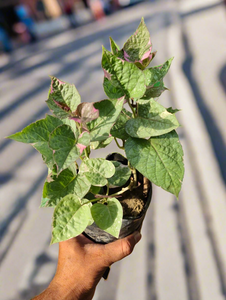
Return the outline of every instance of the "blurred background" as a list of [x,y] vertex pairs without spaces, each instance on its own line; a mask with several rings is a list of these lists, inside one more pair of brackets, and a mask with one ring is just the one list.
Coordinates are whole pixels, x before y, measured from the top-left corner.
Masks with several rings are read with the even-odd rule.
[[[23,300],[30,299],[47,287],[54,274],[57,261],[58,245],[49,246],[53,208],[39,208],[43,185],[47,172],[40,156],[31,146],[4,139],[4,137],[21,130],[30,123],[44,117],[48,110],[46,103],[50,82],[48,75],[53,75],[64,81],[74,83],[82,97],[82,101],[98,101],[105,98],[102,86],[103,76],[101,65],[102,45],[109,49],[109,35],[121,46],[135,30],[143,16],[150,32],[153,49],[159,51],[151,65],[161,64],[174,55],[174,60],[165,82],[170,91],[166,91],[159,100],[164,106],[182,109],[177,115],[182,126],[179,132],[185,155],[185,176],[178,202],[172,195],[154,186],[152,201],[142,228],[143,237],[131,256],[112,266],[108,281],[101,280],[93,300],[226,300],[226,294],[226,151],[226,9],[225,2],[216,0],[158,0],[154,1],[124,0],[78,0],[74,1],[54,0],[28,0],[24,1],[8,0],[0,0],[0,225],[0,300]],[[95,157],[104,157],[118,148],[112,146],[95,153]]]

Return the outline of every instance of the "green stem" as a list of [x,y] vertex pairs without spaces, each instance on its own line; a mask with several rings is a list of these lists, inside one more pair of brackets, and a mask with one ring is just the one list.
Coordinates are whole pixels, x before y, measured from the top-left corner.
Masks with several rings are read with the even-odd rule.
[[[120,146],[116,138],[114,136],[114,139],[116,143],[119,148],[124,150],[124,146],[123,146]],[[123,140],[123,145],[124,145],[124,141]]]
[[78,122],[74,122],[76,123],[77,130],[78,129],[80,135],[82,133],[82,129],[80,124]]
[[106,194],[108,197],[109,193],[109,187],[110,185],[108,181],[107,185],[107,189]]
[[89,158],[88,151],[87,153],[87,148],[85,148],[84,151],[86,158]]
[[88,202],[81,204],[83,205],[94,202],[99,201],[97,200],[101,200],[104,198],[100,197],[98,198],[96,198],[88,201]]
[[137,174],[136,169],[132,166],[130,162],[128,160],[128,166],[131,170],[133,174],[133,182],[130,184],[135,187],[137,186]]
[[137,186],[137,173],[135,168],[132,168],[133,177],[134,179],[134,183],[133,181],[134,186]]
[[113,194],[109,195],[97,195],[100,197],[96,199],[103,198],[108,198],[112,197],[117,196],[124,193],[125,191],[130,190],[134,188],[136,188],[132,186],[134,185],[130,183],[127,187],[123,188],[121,188],[123,189]]

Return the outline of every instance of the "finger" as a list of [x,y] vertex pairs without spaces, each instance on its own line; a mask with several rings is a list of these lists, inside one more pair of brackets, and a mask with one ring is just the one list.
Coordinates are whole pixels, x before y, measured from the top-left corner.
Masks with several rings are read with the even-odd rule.
[[117,261],[118,261],[131,254],[136,244],[140,241],[141,237],[141,236],[140,232],[137,231],[132,234],[122,239],[120,239],[112,243],[106,245],[104,251],[105,261],[110,265]]

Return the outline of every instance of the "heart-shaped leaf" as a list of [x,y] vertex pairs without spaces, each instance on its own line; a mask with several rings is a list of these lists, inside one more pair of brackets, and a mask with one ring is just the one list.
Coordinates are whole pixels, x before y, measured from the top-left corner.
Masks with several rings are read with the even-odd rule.
[[62,119],[61,119],[63,123],[64,124],[69,125],[75,134],[76,137],[78,133],[78,127],[77,129],[76,123],[75,121],[67,117],[68,118]]
[[110,132],[112,136],[123,140],[126,140],[129,136],[127,133],[125,129],[126,122],[132,117],[132,113],[123,108],[120,114]]
[[64,170],[57,176],[51,176],[51,180],[50,182],[46,181],[44,185],[43,192],[43,196],[42,200],[41,207],[48,206],[48,207],[52,206],[56,206],[62,198],[69,194],[74,194],[76,195],[81,199],[87,194],[89,190],[91,185],[87,178],[83,175],[79,174],[73,170],[72,165],[71,167]]
[[144,138],[149,138],[154,136],[158,136],[169,132],[175,129],[180,125],[177,120],[174,114],[172,114],[169,112],[161,105],[153,99],[148,100],[138,100],[138,117],[130,119],[126,124],[125,129],[128,134],[133,137]]
[[34,144],[33,143],[33,147],[41,154],[42,154],[42,158],[45,164],[50,168],[52,168],[54,164],[53,154],[53,150],[49,148],[48,142],[38,142]]
[[91,149],[93,149],[93,150],[107,147],[112,141],[114,138],[111,136],[102,141],[98,141],[92,142],[90,144]]
[[94,204],[91,208],[92,218],[93,216],[94,221],[98,227],[114,236],[114,237],[118,238],[121,227],[122,221],[123,212],[122,207],[119,201],[115,198],[110,198],[111,199],[108,199],[106,205],[98,203]]
[[46,115],[45,119],[42,119],[33,123],[26,127],[21,131],[9,136],[8,138],[21,142],[26,143],[30,143],[35,149],[41,153],[44,161],[50,168],[52,168],[54,163],[53,156],[53,152],[51,148],[50,150],[48,143],[51,132],[58,126],[63,124],[63,122],[57,118],[54,117],[49,115]]
[[65,169],[73,163],[80,155],[79,149],[76,146],[77,139],[78,135],[78,133],[75,134],[71,127],[67,125],[61,125],[54,130],[50,136],[49,145],[52,150],[54,150],[54,160],[58,168],[58,174],[61,170]]
[[80,174],[84,174],[90,182],[92,185],[99,186],[103,186],[107,184],[107,178],[109,178],[113,176],[115,172],[115,168],[112,162],[106,160],[101,158],[93,158],[91,159],[87,159],[83,161],[80,167]]
[[87,124],[88,129],[90,133],[91,139],[92,142],[97,141],[102,141],[106,140],[109,136],[110,131],[114,123],[118,117],[121,111],[123,106],[124,98],[119,98],[121,99],[103,100],[95,103],[95,108],[98,109],[99,113],[99,117],[96,119]]
[[126,154],[129,161],[143,176],[147,177],[150,181],[166,190],[167,191],[178,196],[181,186],[184,174],[183,152],[177,133],[174,131],[157,137],[150,138],[149,140],[133,138],[129,138],[126,142],[125,147]]
[[81,201],[77,196],[73,195],[68,195],[59,202],[54,211],[53,217],[52,232],[52,237],[51,244],[66,240],[71,238],[77,236],[82,233],[85,229],[92,221],[92,216],[90,211],[91,205],[90,203],[84,205]]
[[63,124],[61,120],[52,116],[48,115],[46,115],[45,119],[42,119],[35,122],[31,124],[26,127],[21,131],[7,137],[8,138],[21,142],[26,143],[31,143],[31,144],[39,142],[48,142],[50,133],[58,126]]
[[112,177],[108,178],[108,182],[110,183],[110,187],[119,187],[124,185],[129,179],[131,175],[131,169],[126,165],[121,164],[121,163],[116,161],[112,161],[115,167],[115,173]]
[[119,98],[125,96],[128,98],[138,98],[142,97],[146,89],[145,84],[145,80],[143,72],[132,63],[124,61],[111,53],[104,48],[103,47],[102,63],[102,67],[104,71],[104,82],[103,84],[106,95],[111,99]]

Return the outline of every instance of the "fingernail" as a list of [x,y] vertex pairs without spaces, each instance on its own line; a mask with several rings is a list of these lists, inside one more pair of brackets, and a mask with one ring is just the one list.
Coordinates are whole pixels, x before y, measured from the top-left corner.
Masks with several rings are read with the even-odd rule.
[[140,232],[136,231],[135,233],[134,231],[134,238],[136,243],[139,242],[140,238],[141,240],[142,234],[141,236]]

